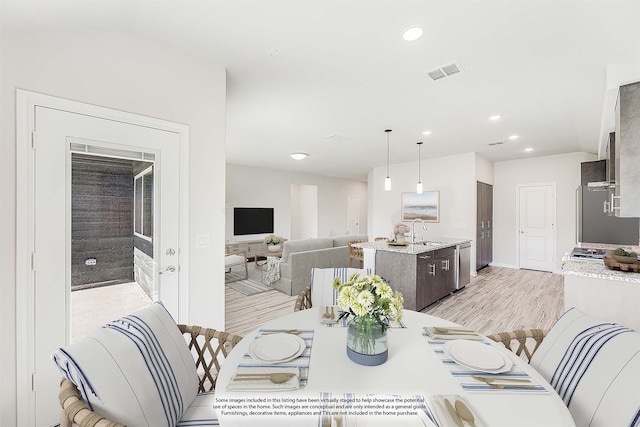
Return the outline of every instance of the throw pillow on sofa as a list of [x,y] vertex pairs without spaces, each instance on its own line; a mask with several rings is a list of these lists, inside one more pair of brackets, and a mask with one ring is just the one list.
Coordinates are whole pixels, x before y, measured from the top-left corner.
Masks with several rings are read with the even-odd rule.
[[114,321],[104,326],[85,339],[53,352],[52,358],[64,376],[76,385],[88,407],[108,419],[130,426],[175,426],[196,397],[199,382],[193,357],[175,322],[162,304],[158,302],[141,311]]

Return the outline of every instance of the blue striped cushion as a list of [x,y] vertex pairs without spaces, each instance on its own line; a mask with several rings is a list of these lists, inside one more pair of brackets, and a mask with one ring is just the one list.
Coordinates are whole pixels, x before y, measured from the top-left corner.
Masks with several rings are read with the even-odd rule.
[[193,358],[182,335],[170,315],[161,303],[154,303],[142,311],[107,324],[85,339],[55,351],[52,355],[54,361],[65,376],[76,385],[90,408],[108,419],[132,426],[175,426],[196,396],[198,388],[198,378]]
[[532,358],[531,365],[545,377],[564,401],[571,413],[577,426],[640,426],[640,390],[638,384],[640,380],[640,334],[626,327],[613,323],[603,321],[586,315],[573,307],[565,313],[553,327]]
[[337,305],[337,292],[333,287],[333,282],[335,278],[339,278],[342,282],[347,281],[352,274],[357,273],[362,277],[367,276],[371,274],[371,269],[341,268],[313,268],[311,272],[311,299],[313,306],[326,306]]

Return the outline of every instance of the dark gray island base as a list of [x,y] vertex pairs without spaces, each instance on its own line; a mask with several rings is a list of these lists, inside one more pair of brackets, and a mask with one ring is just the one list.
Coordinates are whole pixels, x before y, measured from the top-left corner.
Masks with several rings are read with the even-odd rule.
[[[405,246],[391,246],[384,242],[370,242],[357,244],[365,249],[365,264],[367,264],[367,255],[375,255],[375,273],[389,283],[393,290],[401,292],[404,298],[404,308],[418,311],[464,287],[469,281],[469,259],[468,254],[461,257],[459,252],[462,247],[468,247],[469,240],[443,238],[436,241],[422,242]],[[461,279],[460,271],[465,278]]]

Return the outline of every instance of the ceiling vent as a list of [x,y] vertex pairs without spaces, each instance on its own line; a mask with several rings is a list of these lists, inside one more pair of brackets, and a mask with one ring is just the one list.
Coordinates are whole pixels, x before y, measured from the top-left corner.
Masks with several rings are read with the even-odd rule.
[[493,146],[502,145],[506,142],[502,141],[498,141],[494,142],[488,143],[488,146]]
[[459,64],[456,62],[451,62],[453,63],[446,64],[427,72],[430,78],[434,81],[442,79],[459,73],[463,71]]
[[337,134],[332,134],[325,137],[328,139],[334,142],[339,143],[343,143],[348,141],[351,139],[344,136]]

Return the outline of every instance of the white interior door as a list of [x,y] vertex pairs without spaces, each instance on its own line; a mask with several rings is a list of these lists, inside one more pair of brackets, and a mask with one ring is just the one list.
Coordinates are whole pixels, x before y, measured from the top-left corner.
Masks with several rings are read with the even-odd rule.
[[106,149],[141,151],[154,154],[156,183],[154,231],[154,258],[159,286],[159,298],[175,318],[179,319],[178,257],[179,227],[179,137],[177,133],[43,107],[36,107],[34,133],[34,293],[34,372],[35,426],[50,426],[59,418],[60,410],[57,398],[60,375],[50,359],[51,351],[69,343],[70,314],[69,309],[71,251],[70,158],[70,144],[79,140],[90,140],[92,144]]
[[555,184],[546,184],[542,185],[519,186],[519,268],[547,271],[553,271],[556,251],[555,232]]
[[355,235],[360,234],[359,221],[359,205],[360,201],[358,196],[348,196],[347,205],[347,229],[349,235]]

